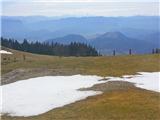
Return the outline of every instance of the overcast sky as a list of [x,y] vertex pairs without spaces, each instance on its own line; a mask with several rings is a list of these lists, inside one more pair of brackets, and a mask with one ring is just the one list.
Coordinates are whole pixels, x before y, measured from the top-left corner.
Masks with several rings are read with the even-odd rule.
[[31,16],[35,15],[48,16],[126,16],[143,15],[148,16],[159,15],[159,11],[158,8],[160,5],[157,0],[0,0],[1,2],[2,7],[1,11],[1,15],[12,16]]

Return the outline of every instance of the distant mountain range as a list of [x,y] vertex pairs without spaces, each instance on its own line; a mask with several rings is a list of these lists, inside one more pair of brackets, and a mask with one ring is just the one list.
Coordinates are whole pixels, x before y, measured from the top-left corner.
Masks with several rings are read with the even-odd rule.
[[155,41],[150,42],[143,40],[127,37],[123,34],[119,32],[108,32],[92,40],[91,44],[95,46],[101,53],[106,54],[112,53],[113,49],[114,50],[119,54],[124,54],[128,53],[129,49],[132,49],[133,53],[150,53],[153,48],[158,48],[159,46],[159,45],[156,41],[154,42]]
[[61,37],[70,34],[80,34],[84,36],[89,36],[97,34],[101,34],[105,32],[118,31],[122,32],[124,34],[129,37],[135,38],[139,38],[147,34],[153,34],[158,32],[159,20],[160,16],[143,16],[123,17],[79,17],[59,18],[49,17],[37,16],[19,17],[15,17],[3,16],[1,18],[2,27],[1,25],[2,30],[1,33],[3,37],[12,37],[21,40],[25,38],[29,39],[33,41],[38,40],[43,41],[47,39],[52,39],[57,37]]
[[159,43],[158,43],[156,38],[155,42],[152,38],[152,40],[140,40],[133,38],[126,37],[125,35],[120,32],[106,32],[106,33],[96,36],[95,38],[89,39],[86,38],[81,35],[77,35],[73,34],[67,35],[63,37],[60,37],[52,39],[47,40],[46,42],[51,43],[56,43],[70,44],[72,42],[76,42],[87,43],[93,46],[103,54],[112,54],[113,50],[116,50],[118,54],[123,54],[128,53],[128,50],[131,49],[132,49],[134,53],[150,53],[153,48],[157,48],[159,47]]
[[111,53],[114,49],[121,53],[126,53],[131,47],[135,52],[140,53],[150,52],[152,48],[159,47],[159,42],[160,38],[159,37],[160,33],[159,28],[160,16],[143,16],[121,17],[80,17],[58,18],[38,16],[21,17],[17,17],[1,16],[1,36],[8,38],[13,38],[21,41],[25,38],[31,41],[52,42],[56,42],[65,44],[69,44],[71,42],[76,42],[87,43],[92,45],[96,47],[101,53],[106,54]]

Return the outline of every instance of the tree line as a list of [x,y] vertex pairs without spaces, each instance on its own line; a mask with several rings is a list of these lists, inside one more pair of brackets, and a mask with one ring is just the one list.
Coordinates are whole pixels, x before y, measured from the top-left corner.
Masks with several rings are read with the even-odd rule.
[[83,43],[79,43],[73,42],[67,45],[56,43],[51,43],[51,44],[43,42],[43,43],[37,41],[35,42],[28,42],[27,39],[23,39],[25,40],[21,43],[14,39],[8,39],[1,37],[1,44],[2,46],[17,50],[33,53],[40,54],[50,55],[59,56],[100,56],[100,55],[95,48],[89,45]]

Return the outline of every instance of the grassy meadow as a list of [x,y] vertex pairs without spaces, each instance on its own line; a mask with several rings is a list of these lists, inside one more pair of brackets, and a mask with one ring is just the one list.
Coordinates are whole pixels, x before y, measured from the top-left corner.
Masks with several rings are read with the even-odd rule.
[[[143,71],[147,72],[158,71],[160,70],[160,66],[159,62],[160,55],[157,54],[153,55],[134,55],[114,56],[109,56],[103,57],[105,56],[99,57],[59,57],[43,55],[31,54],[32,53],[21,52],[14,50],[10,50],[15,54],[11,55],[2,55],[2,75],[16,69],[39,68],[47,69],[51,69],[57,72],[61,73],[65,72],[69,74],[75,74],[75,73],[95,75],[104,76],[121,76],[127,74],[134,74],[137,72]],[[5,57],[8,60],[4,60]]]
[[[29,117],[10,117],[6,115],[2,116],[2,120],[160,120],[160,94],[158,93],[145,90],[137,88],[132,85],[128,87],[123,86],[122,90],[119,86],[115,89],[108,91],[107,87],[109,83],[105,84],[107,85],[103,84],[103,89],[105,88],[107,90],[103,90],[104,93],[100,95],[89,97],[87,99],[79,101],[63,107],[55,109],[43,114],[37,116]],[[160,71],[160,67],[159,60],[160,55],[157,54],[153,55],[134,55],[114,56],[92,57],[58,57],[42,55],[39,55],[11,50],[13,53],[13,55],[2,55],[2,77],[14,70],[19,69],[33,69],[33,71],[41,68],[44,72],[48,70],[53,70],[50,74],[55,73],[63,75],[63,74],[67,75],[74,74],[84,74],[104,76],[120,76],[128,74],[136,74],[136,72],[149,72]],[[116,88],[115,83],[110,83],[112,88]],[[37,76],[39,75],[37,72]]]

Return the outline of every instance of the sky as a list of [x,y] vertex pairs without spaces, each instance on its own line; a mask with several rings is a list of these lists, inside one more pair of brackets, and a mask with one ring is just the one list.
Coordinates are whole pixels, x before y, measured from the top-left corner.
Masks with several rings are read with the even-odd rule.
[[159,9],[160,3],[156,0],[0,0],[1,2],[1,8],[0,15],[11,16],[133,16],[137,15],[148,16],[158,16],[159,14]]

